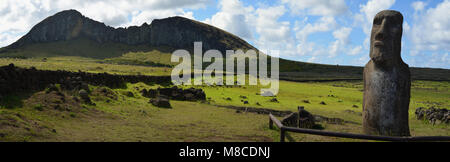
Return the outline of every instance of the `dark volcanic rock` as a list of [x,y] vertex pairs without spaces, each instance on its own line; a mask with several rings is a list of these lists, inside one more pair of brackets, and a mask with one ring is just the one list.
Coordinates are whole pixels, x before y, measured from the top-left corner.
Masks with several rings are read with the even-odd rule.
[[450,123],[450,111],[446,109],[441,109],[433,107],[431,107],[427,109],[423,107],[420,107],[416,109],[415,114],[417,119],[420,120],[427,120],[434,125],[435,124],[443,123],[448,124]]
[[41,70],[37,70],[33,68],[28,69],[15,67],[12,63],[11,65],[0,67],[0,95],[8,95],[14,93],[27,92],[39,90],[39,91],[49,87],[52,84],[60,84],[62,89],[69,90],[76,90],[75,93],[82,89],[89,92],[89,84],[97,86],[105,86],[111,88],[119,88],[124,87],[126,82],[133,83],[141,82],[149,84],[167,84],[172,82],[170,76],[146,76],[124,75],[115,75],[104,73],[96,73],[74,72],[58,70],[57,71]]
[[149,98],[154,98],[160,95],[168,96],[170,98],[168,99],[183,101],[204,101],[206,100],[206,96],[205,92],[201,89],[197,89],[193,88],[185,89],[184,90],[175,86],[174,87],[168,88],[159,88],[155,90],[154,89],[146,90],[145,89],[141,91],[142,95],[143,96]]
[[92,102],[90,97],[89,96],[88,92],[85,90],[83,89],[79,91],[79,95],[81,99],[82,99],[84,103],[92,105],[94,105],[96,104]]
[[150,103],[155,106],[163,108],[171,108],[171,107],[168,96],[161,95],[159,96],[155,97],[157,98],[150,99]]

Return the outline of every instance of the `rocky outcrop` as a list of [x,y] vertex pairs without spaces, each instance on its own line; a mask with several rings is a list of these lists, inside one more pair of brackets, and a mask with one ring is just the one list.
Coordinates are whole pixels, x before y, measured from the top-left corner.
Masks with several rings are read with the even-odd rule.
[[89,90],[87,84],[99,86],[105,86],[113,88],[117,88],[124,87],[126,82],[133,83],[141,82],[151,84],[171,84],[171,80],[170,76],[147,76],[125,75],[116,75],[105,73],[91,73],[81,72],[62,71],[38,70],[34,68],[30,68],[28,69],[16,67],[12,64],[6,66],[0,67],[0,96],[4,96],[15,93],[35,91],[43,90],[52,84],[61,84],[61,88],[68,90],[82,90],[80,89]]
[[433,107],[431,107],[427,109],[423,107],[420,107],[416,109],[415,114],[417,119],[420,120],[426,120],[430,122],[432,124],[439,124],[441,123],[450,124],[450,111],[446,109],[441,109]]
[[90,19],[84,16],[79,12],[75,10],[66,10],[49,17],[44,20],[33,27],[30,32],[16,42],[6,48],[18,48],[29,44],[71,40],[80,37],[86,37],[99,43],[103,43],[110,42],[131,45],[167,46],[177,49],[193,49],[193,42],[202,41],[204,49],[217,49],[221,51],[238,48],[247,49],[256,49],[240,38],[220,29],[206,24],[178,16],[161,19],[154,19],[150,25],[146,23],[140,26],[133,26],[126,28],[115,28],[107,26],[103,23]]
[[164,108],[172,108],[170,104],[169,97],[167,96],[161,95],[151,99],[150,100],[149,102],[153,105],[157,107]]
[[205,92],[201,89],[190,88],[188,89],[182,89],[175,86],[174,86],[170,88],[164,88],[152,89],[148,90],[144,89],[141,91],[142,95],[142,96],[150,98],[156,98],[159,96],[167,96],[169,99],[183,101],[204,101],[206,100],[206,96]]

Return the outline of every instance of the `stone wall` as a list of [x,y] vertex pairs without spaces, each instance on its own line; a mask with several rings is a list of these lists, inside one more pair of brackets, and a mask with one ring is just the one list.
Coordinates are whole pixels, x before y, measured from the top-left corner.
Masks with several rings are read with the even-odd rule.
[[117,88],[124,87],[127,82],[132,83],[143,82],[149,84],[153,83],[156,84],[171,84],[171,80],[170,76],[155,76],[121,75],[117,75],[105,73],[94,73],[78,72],[62,71],[38,70],[34,68],[22,68],[16,67],[12,64],[0,67],[0,96],[4,96],[9,94],[21,92],[26,92],[38,90],[43,90],[51,84],[62,84],[66,85],[72,82],[82,82],[93,85],[100,86],[106,86],[112,88]]

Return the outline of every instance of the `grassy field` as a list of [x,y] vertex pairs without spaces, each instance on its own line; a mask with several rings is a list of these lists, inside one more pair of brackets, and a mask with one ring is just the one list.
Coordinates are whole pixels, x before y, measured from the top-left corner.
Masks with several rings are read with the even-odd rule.
[[[148,103],[149,99],[141,96],[139,90],[159,87],[159,85],[150,86],[142,83],[127,84],[127,88],[119,89],[112,89],[117,99],[110,98],[92,93],[90,95],[96,106],[77,103],[71,97],[75,92],[61,92],[67,96],[63,99],[54,94],[42,92],[31,92],[27,94],[16,94],[2,97],[8,99],[8,103],[0,102],[0,141],[279,141],[279,131],[268,129],[268,115],[264,115],[252,113],[239,113],[235,110],[222,107],[230,105],[234,106],[263,108],[296,111],[298,105],[304,106],[311,113],[328,117],[339,118],[356,123],[339,124],[319,123],[327,131],[362,133],[360,113],[362,109],[362,81],[321,82],[300,82],[280,81],[280,90],[276,98],[279,102],[272,102],[273,97],[263,97],[259,95],[261,86],[193,86],[205,90],[209,102],[193,102],[171,101],[173,109],[165,109],[157,108]],[[97,73],[108,72],[108,73],[125,74],[166,75],[171,73],[170,68],[162,67],[136,66],[98,63],[99,59],[72,57],[50,57],[46,59],[40,58],[18,59],[4,58],[0,59],[0,66],[13,63],[17,66],[51,70],[58,69],[74,71],[78,70]],[[441,108],[450,108],[450,81],[413,81],[412,85],[410,109],[410,127],[412,136],[450,136],[450,127],[444,124],[432,125],[427,122],[415,119],[414,112],[416,108],[435,106]],[[289,133],[287,137],[288,141],[298,142],[307,141],[361,141],[357,140]],[[100,87],[90,86],[90,90],[94,91]],[[55,107],[55,103],[63,105]],[[242,102],[247,100],[249,104]]]
[[0,66],[4,66],[12,63],[19,67],[29,68],[34,67],[41,70],[52,70],[59,69],[57,70],[77,71],[81,70],[81,71],[93,73],[102,73],[106,72],[111,74],[132,75],[153,75],[157,76],[170,75],[171,71],[171,68],[167,67],[136,66],[132,65],[126,65],[107,63],[98,63],[103,60],[90,58],[71,56],[67,56],[65,57],[40,57],[23,59],[17,58],[0,58]]
[[[32,103],[34,96],[23,100],[25,104],[21,107],[12,108],[4,107],[0,109],[0,141],[277,141],[279,137],[279,131],[268,129],[268,116],[252,113],[238,113],[234,110],[220,107],[214,105],[229,105],[259,107],[254,102],[260,102],[261,107],[294,111],[298,105],[304,105],[311,113],[331,117],[336,117],[355,122],[359,124],[346,123],[342,125],[334,124],[320,123],[324,130],[342,132],[361,133],[361,117],[356,113],[349,113],[344,110],[350,110],[361,113],[361,107],[353,109],[352,105],[361,105],[359,87],[360,83],[356,82],[305,83],[281,82],[281,87],[280,93],[277,97],[280,103],[271,103],[267,97],[256,97],[257,87],[211,88],[203,87],[211,103],[171,101],[173,109],[159,109],[148,103],[148,99],[141,96],[138,91],[143,88],[155,88],[159,85],[149,86],[142,83],[129,84],[127,89],[113,89],[118,100],[110,99],[106,97],[91,95],[97,106],[83,105],[78,111],[75,107],[70,111],[62,111],[47,107],[37,108],[37,103]],[[412,105],[410,111],[410,124],[412,136],[445,135],[450,135],[450,128],[446,125],[432,125],[424,121],[415,120],[413,113],[415,108],[429,102],[437,104],[441,107],[448,107],[449,90],[444,88],[437,91],[429,91],[424,84],[434,86],[441,84],[436,82],[414,82],[413,85],[421,87],[413,89]],[[288,140],[297,142],[304,141],[360,141],[356,140],[289,133]],[[251,105],[245,105],[238,99],[241,94],[247,96]],[[230,101],[223,100],[223,93],[227,93],[234,100]],[[330,90],[339,95],[335,98],[327,96]],[[425,91],[430,95],[441,96],[430,98],[422,95]],[[128,97],[125,92],[132,92],[134,97]],[[302,103],[303,98],[309,100],[310,104]],[[319,105],[321,101],[325,101],[328,105]],[[90,87],[94,90],[99,87]]]

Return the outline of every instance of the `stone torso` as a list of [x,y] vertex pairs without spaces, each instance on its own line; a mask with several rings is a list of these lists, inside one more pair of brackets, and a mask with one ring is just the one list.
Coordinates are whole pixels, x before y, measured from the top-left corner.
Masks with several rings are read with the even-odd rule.
[[[363,104],[364,118],[364,122],[367,126],[364,131],[370,134],[375,134],[390,135],[395,134],[410,135],[403,132],[410,129],[407,127],[408,121],[404,118],[408,119],[409,96],[409,92],[407,89],[409,81],[409,71],[407,71],[403,68],[399,67],[394,67],[388,70],[384,70],[376,69],[373,62],[369,62],[365,68],[364,83],[364,99]],[[399,126],[407,124],[405,126]]]

